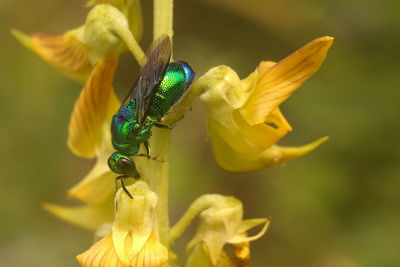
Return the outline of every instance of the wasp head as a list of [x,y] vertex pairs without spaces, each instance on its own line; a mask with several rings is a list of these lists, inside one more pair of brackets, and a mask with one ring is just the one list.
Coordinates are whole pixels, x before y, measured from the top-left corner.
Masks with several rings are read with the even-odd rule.
[[140,176],[138,172],[137,171],[136,166],[134,162],[130,157],[119,152],[114,152],[108,159],[108,165],[111,170],[116,173],[121,174],[127,175],[128,177],[139,178]]

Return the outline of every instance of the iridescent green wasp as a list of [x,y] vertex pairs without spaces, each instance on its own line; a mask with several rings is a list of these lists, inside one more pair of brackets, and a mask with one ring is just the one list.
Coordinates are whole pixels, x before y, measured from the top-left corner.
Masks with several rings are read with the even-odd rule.
[[[170,63],[171,51],[171,42],[169,37],[164,35],[152,43],[146,53],[145,63],[141,65],[139,77],[123,102],[119,110],[112,118],[111,129],[113,146],[117,151],[110,156],[108,160],[108,165],[112,171],[121,175],[116,178],[116,188],[119,179],[123,190],[132,198],[132,197],[125,187],[123,180],[128,177],[139,178],[140,174],[137,172],[136,165],[130,156],[145,156],[150,158],[149,139],[152,133],[151,128],[154,126],[164,128],[172,128],[169,126],[162,124],[162,120],[169,110],[182,96],[186,91],[194,79],[195,74],[191,68],[186,62],[180,61]],[[143,144],[146,150],[146,154],[139,154],[141,144]]]

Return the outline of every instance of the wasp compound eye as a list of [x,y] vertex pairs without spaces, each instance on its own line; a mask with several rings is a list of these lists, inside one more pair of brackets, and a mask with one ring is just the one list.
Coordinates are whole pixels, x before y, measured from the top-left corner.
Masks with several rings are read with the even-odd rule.
[[108,164],[111,170],[117,173],[126,175],[128,177],[138,178],[139,176],[138,172],[137,172],[135,163],[134,162],[130,157],[123,154],[119,152],[115,152],[110,156],[108,160]]
[[135,164],[132,159],[128,159],[124,157],[120,157],[117,162],[117,167],[122,171],[132,169],[130,168],[135,167]]

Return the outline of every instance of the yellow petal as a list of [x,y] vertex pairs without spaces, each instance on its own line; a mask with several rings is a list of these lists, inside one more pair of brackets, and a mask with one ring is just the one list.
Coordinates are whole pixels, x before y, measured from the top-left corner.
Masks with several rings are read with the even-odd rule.
[[304,155],[311,151],[327,140],[327,136],[306,145],[298,147],[285,147],[274,145],[262,152],[257,154],[253,154],[243,153],[235,150],[224,141],[219,135],[212,131],[209,132],[216,160],[221,167],[229,171],[237,172],[241,172],[255,170],[281,163],[285,163],[287,161]]
[[48,35],[40,33],[37,33],[30,36],[16,30],[11,31],[14,36],[26,47],[34,52],[46,62],[70,78],[82,83],[86,81],[92,69],[92,66],[89,61],[88,56],[88,48],[79,40],[82,33],[83,28],[79,28],[67,32],[61,35]]
[[123,267],[127,267],[130,265],[126,265],[121,262],[118,257],[113,246],[112,238],[112,234],[110,233],[102,239],[96,243],[85,252],[77,256],[77,259],[83,267],[114,267],[118,266]]
[[115,186],[115,179],[117,175],[111,171],[108,166],[107,161],[108,156],[112,154],[114,150],[110,141],[111,139],[111,135],[109,127],[106,122],[103,128],[103,133],[101,145],[97,149],[97,154],[98,154],[95,165],[85,177],[77,184],[68,191],[68,195],[90,204],[98,204],[102,203],[107,200],[113,195]]
[[86,205],[74,207],[68,207],[52,204],[44,204],[43,206],[47,211],[60,218],[70,223],[74,224],[92,231],[95,231],[105,223],[113,221],[114,217],[114,207],[111,200],[109,202],[102,205]]
[[102,203],[108,199],[114,192],[116,174],[109,170],[106,159],[98,160],[95,165],[92,169],[78,184],[73,187],[68,191],[68,195],[75,198],[79,199],[84,202],[91,204],[97,204]]
[[[292,94],[296,89],[314,73],[318,70],[325,58],[328,50],[334,38],[326,36],[314,40],[279,62],[264,73],[260,73],[256,86],[245,104],[240,110],[241,113],[250,125],[262,123],[266,120],[267,116]],[[263,69],[263,66],[258,67]]]
[[119,259],[113,244],[112,233],[110,233],[83,253],[77,256],[77,259],[83,267],[149,267],[160,267],[168,261],[168,250],[158,242],[156,238],[152,235],[141,251],[134,257],[133,257],[129,263],[125,264]]
[[[245,120],[243,118],[238,110],[235,110],[232,114],[235,122],[239,129],[241,137],[244,137],[237,140],[233,140],[225,133],[219,132],[226,142],[228,143],[237,150],[241,152],[248,153],[260,153],[280,140],[286,133],[292,129],[278,108],[271,112],[271,113],[266,119],[265,123],[253,125],[251,125]],[[240,144],[244,142],[245,140],[249,143],[250,147],[248,146],[240,148]]]
[[[230,115],[226,114],[223,121],[218,121],[212,118],[208,118],[207,125],[208,132],[215,132],[230,146],[236,150],[243,153],[260,153],[280,140],[291,128],[281,113],[279,109],[275,109],[270,115],[265,123],[254,125],[249,125],[247,121],[244,120],[238,110],[233,110]],[[228,120],[232,121],[229,126]]]
[[118,109],[120,105],[112,86],[112,82],[117,63],[117,57],[108,57],[99,61],[93,70],[74,107],[71,117],[69,128],[68,145],[72,152],[79,156],[90,158],[96,156],[96,149],[100,144],[102,140],[102,130],[105,123],[108,123],[111,117]]
[[164,265],[168,260],[168,249],[159,242],[154,233],[149,236],[149,237],[146,243],[142,249],[135,256],[130,259],[129,263],[134,267],[158,267]]

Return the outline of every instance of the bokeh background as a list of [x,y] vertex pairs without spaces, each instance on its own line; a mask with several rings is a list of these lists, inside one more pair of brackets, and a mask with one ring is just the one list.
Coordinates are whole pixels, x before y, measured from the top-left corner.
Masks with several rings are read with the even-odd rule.
[[[310,154],[285,165],[249,173],[230,173],[223,170],[214,162],[210,144],[206,142],[204,110],[198,101],[174,131],[170,188],[171,222],[176,221],[190,202],[203,193],[219,193],[235,196],[243,201],[246,218],[272,216],[272,222],[266,236],[252,244],[253,266],[393,267],[400,266],[400,126],[400,53],[400,2],[395,0],[348,0],[328,1],[306,0],[175,0],[175,57],[187,60],[200,75],[215,65],[226,64],[236,70],[241,77],[246,77],[261,60],[279,60],[318,36],[330,35],[336,38],[323,67],[282,105],[283,112],[294,129],[280,143],[286,145],[301,145],[326,135],[330,136],[329,141]],[[0,168],[1,172],[0,199],[0,266],[78,266],[74,256],[88,248],[92,240],[90,233],[63,222],[45,212],[40,205],[44,202],[74,204],[65,195],[66,190],[82,178],[94,162],[75,157],[66,147],[67,129],[70,114],[81,87],[55,71],[17,43],[8,32],[11,27],[26,32],[60,33],[83,23],[87,12],[82,1],[41,0],[32,1],[0,0]],[[115,84],[119,95],[123,96],[137,75],[137,65],[130,54],[121,57]],[[152,3],[148,0],[142,0],[146,36],[141,42],[144,48],[151,43],[152,32]],[[183,257],[184,245],[190,237],[190,232],[177,242],[175,249]]]

